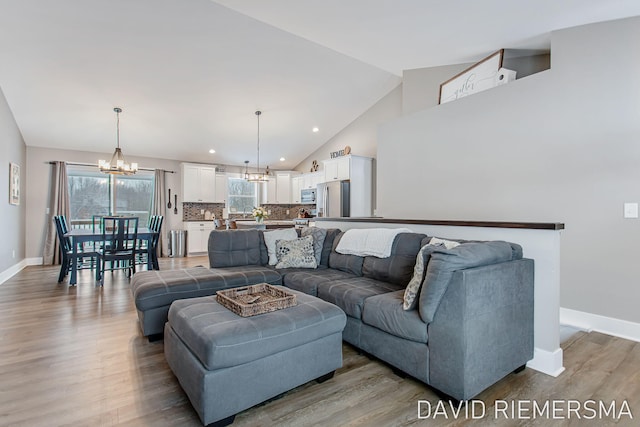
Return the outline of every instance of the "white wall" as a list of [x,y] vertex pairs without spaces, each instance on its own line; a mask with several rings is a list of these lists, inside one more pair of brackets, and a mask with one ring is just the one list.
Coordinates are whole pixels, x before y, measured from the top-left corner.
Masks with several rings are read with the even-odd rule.
[[351,147],[351,153],[356,155],[375,158],[377,150],[378,124],[400,117],[402,110],[402,85],[399,85],[377,103],[319,148],[297,165],[295,169],[302,172],[309,172],[313,161],[318,161],[320,171],[322,167],[322,160],[330,159],[330,152],[341,150],[347,145]]
[[[3,93],[0,88],[0,213],[0,223],[3,227],[2,236],[3,241],[0,247],[0,274],[6,270],[24,260],[25,256],[25,246],[24,242],[25,232],[25,214],[26,210],[25,195],[25,179],[28,173],[28,169],[25,161],[26,157],[26,147],[13,115],[7,103]],[[21,196],[20,205],[9,205],[9,163],[15,163],[20,166],[21,178]]]
[[436,106],[439,102],[439,94],[440,84],[448,80],[473,64],[456,64],[425,69],[415,69],[403,71],[402,111],[404,115]]
[[[43,253],[46,222],[52,221],[52,215],[47,215],[46,210],[49,205],[49,190],[51,171],[50,161],[61,161],[96,164],[99,158],[109,159],[113,153],[105,153],[101,155],[96,153],[33,147],[28,147],[26,156],[29,173],[26,185],[26,196],[28,207],[26,214],[29,226],[26,231],[26,257],[31,258],[43,257]],[[181,183],[179,162],[161,159],[127,156],[127,161],[137,161],[142,168],[173,170],[176,174],[165,174],[166,180],[166,187],[172,189],[172,197],[177,191],[179,199],[177,216],[170,210],[166,209],[163,227],[163,232],[175,228],[182,228],[182,222]],[[165,248],[167,243],[165,238],[164,242]]]
[[[377,158],[378,125],[401,116],[402,112],[402,85],[399,85],[377,103],[296,166],[296,170],[309,173],[314,159],[319,163],[318,171],[323,170],[322,160],[329,160],[331,152],[342,150],[347,146],[351,147],[351,154],[367,157]],[[373,197],[372,202],[375,213],[377,192],[376,183],[376,160],[373,164]]]
[[[552,34],[551,69],[491,90],[415,113],[382,126],[378,140],[378,214],[389,218],[409,218],[563,222],[567,225],[562,238],[561,261],[561,305],[567,308],[640,323],[640,300],[639,273],[635,266],[640,256],[640,219],[622,219],[623,202],[640,202],[640,56],[640,51],[634,48],[640,38],[640,17],[556,31]],[[404,93],[412,90],[405,80]],[[441,78],[434,78],[433,84],[441,84]]]

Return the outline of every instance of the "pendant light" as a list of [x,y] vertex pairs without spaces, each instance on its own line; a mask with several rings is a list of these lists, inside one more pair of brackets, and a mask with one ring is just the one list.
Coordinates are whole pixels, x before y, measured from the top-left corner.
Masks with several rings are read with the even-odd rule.
[[110,162],[106,162],[105,160],[99,160],[98,163],[99,170],[103,173],[121,175],[128,175],[135,174],[138,170],[138,163],[133,163],[129,164],[125,159],[120,148],[120,139],[119,114],[123,111],[118,106],[113,109],[117,116],[117,146]]
[[248,161],[245,161],[245,179],[250,182],[256,182],[260,183],[269,181],[269,168],[267,165],[265,172],[261,172],[260,169],[260,116],[262,112],[258,110],[255,114],[257,118],[257,164],[256,173],[252,174],[249,174],[248,169]]

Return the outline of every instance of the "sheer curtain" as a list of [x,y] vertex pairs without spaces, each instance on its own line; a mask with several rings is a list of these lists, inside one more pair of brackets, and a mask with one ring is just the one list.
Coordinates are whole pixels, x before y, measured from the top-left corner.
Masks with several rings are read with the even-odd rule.
[[[165,216],[165,195],[166,191],[165,176],[165,170],[161,169],[155,169],[154,184],[154,191],[152,207],[152,215],[158,215]],[[157,253],[158,257],[162,257],[164,252],[164,244],[163,231],[162,229],[159,237]],[[166,218],[162,226],[166,226],[167,223]]]
[[70,208],[68,182],[66,163],[62,161],[57,161],[52,163],[52,168],[49,195],[49,214],[47,218],[45,241],[43,255],[43,265],[49,265],[60,264],[61,260],[60,255],[60,248],[56,230],[53,220],[53,216],[58,215],[63,215],[69,218]]

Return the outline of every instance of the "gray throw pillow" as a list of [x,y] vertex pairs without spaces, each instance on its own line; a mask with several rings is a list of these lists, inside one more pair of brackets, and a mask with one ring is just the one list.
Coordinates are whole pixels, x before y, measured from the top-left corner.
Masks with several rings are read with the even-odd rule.
[[305,237],[309,235],[313,236],[313,247],[317,265],[320,265],[321,261],[323,245],[327,234],[327,230],[322,228],[314,227],[307,227],[301,229],[301,237]]
[[313,237],[310,235],[293,240],[276,240],[276,254],[278,261],[275,267],[279,269],[294,268],[316,268],[317,266],[316,260],[313,247]]

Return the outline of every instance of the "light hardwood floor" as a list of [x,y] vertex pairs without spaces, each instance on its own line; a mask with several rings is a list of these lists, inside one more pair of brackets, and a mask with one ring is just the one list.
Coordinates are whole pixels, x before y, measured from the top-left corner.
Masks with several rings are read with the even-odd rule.
[[[104,287],[95,287],[90,270],[81,272],[78,287],[57,283],[58,267],[31,266],[27,268],[0,286],[0,426],[101,426],[120,425],[143,426],[201,426],[200,421],[164,360],[162,342],[149,343],[140,333],[128,280],[122,272],[106,273]],[[478,396],[484,406],[485,416],[475,420],[462,416],[455,420],[452,412],[434,417],[439,400],[433,391],[418,381],[398,377],[386,365],[358,354],[351,346],[344,344],[344,366],[333,379],[321,384],[311,382],[287,393],[282,397],[250,409],[237,416],[234,426],[424,426],[474,425],[489,426],[640,425],[640,344],[597,333],[578,333],[563,344],[566,371],[556,378],[528,369],[518,374],[512,374]],[[521,421],[494,415],[496,401],[537,402],[566,399],[616,401],[619,405],[626,399],[634,418],[589,420],[575,418],[554,420],[543,417]],[[161,260],[161,270],[208,263],[206,256]],[[418,400],[429,401],[421,406],[423,417],[431,404],[432,414],[429,419],[418,419]]]

